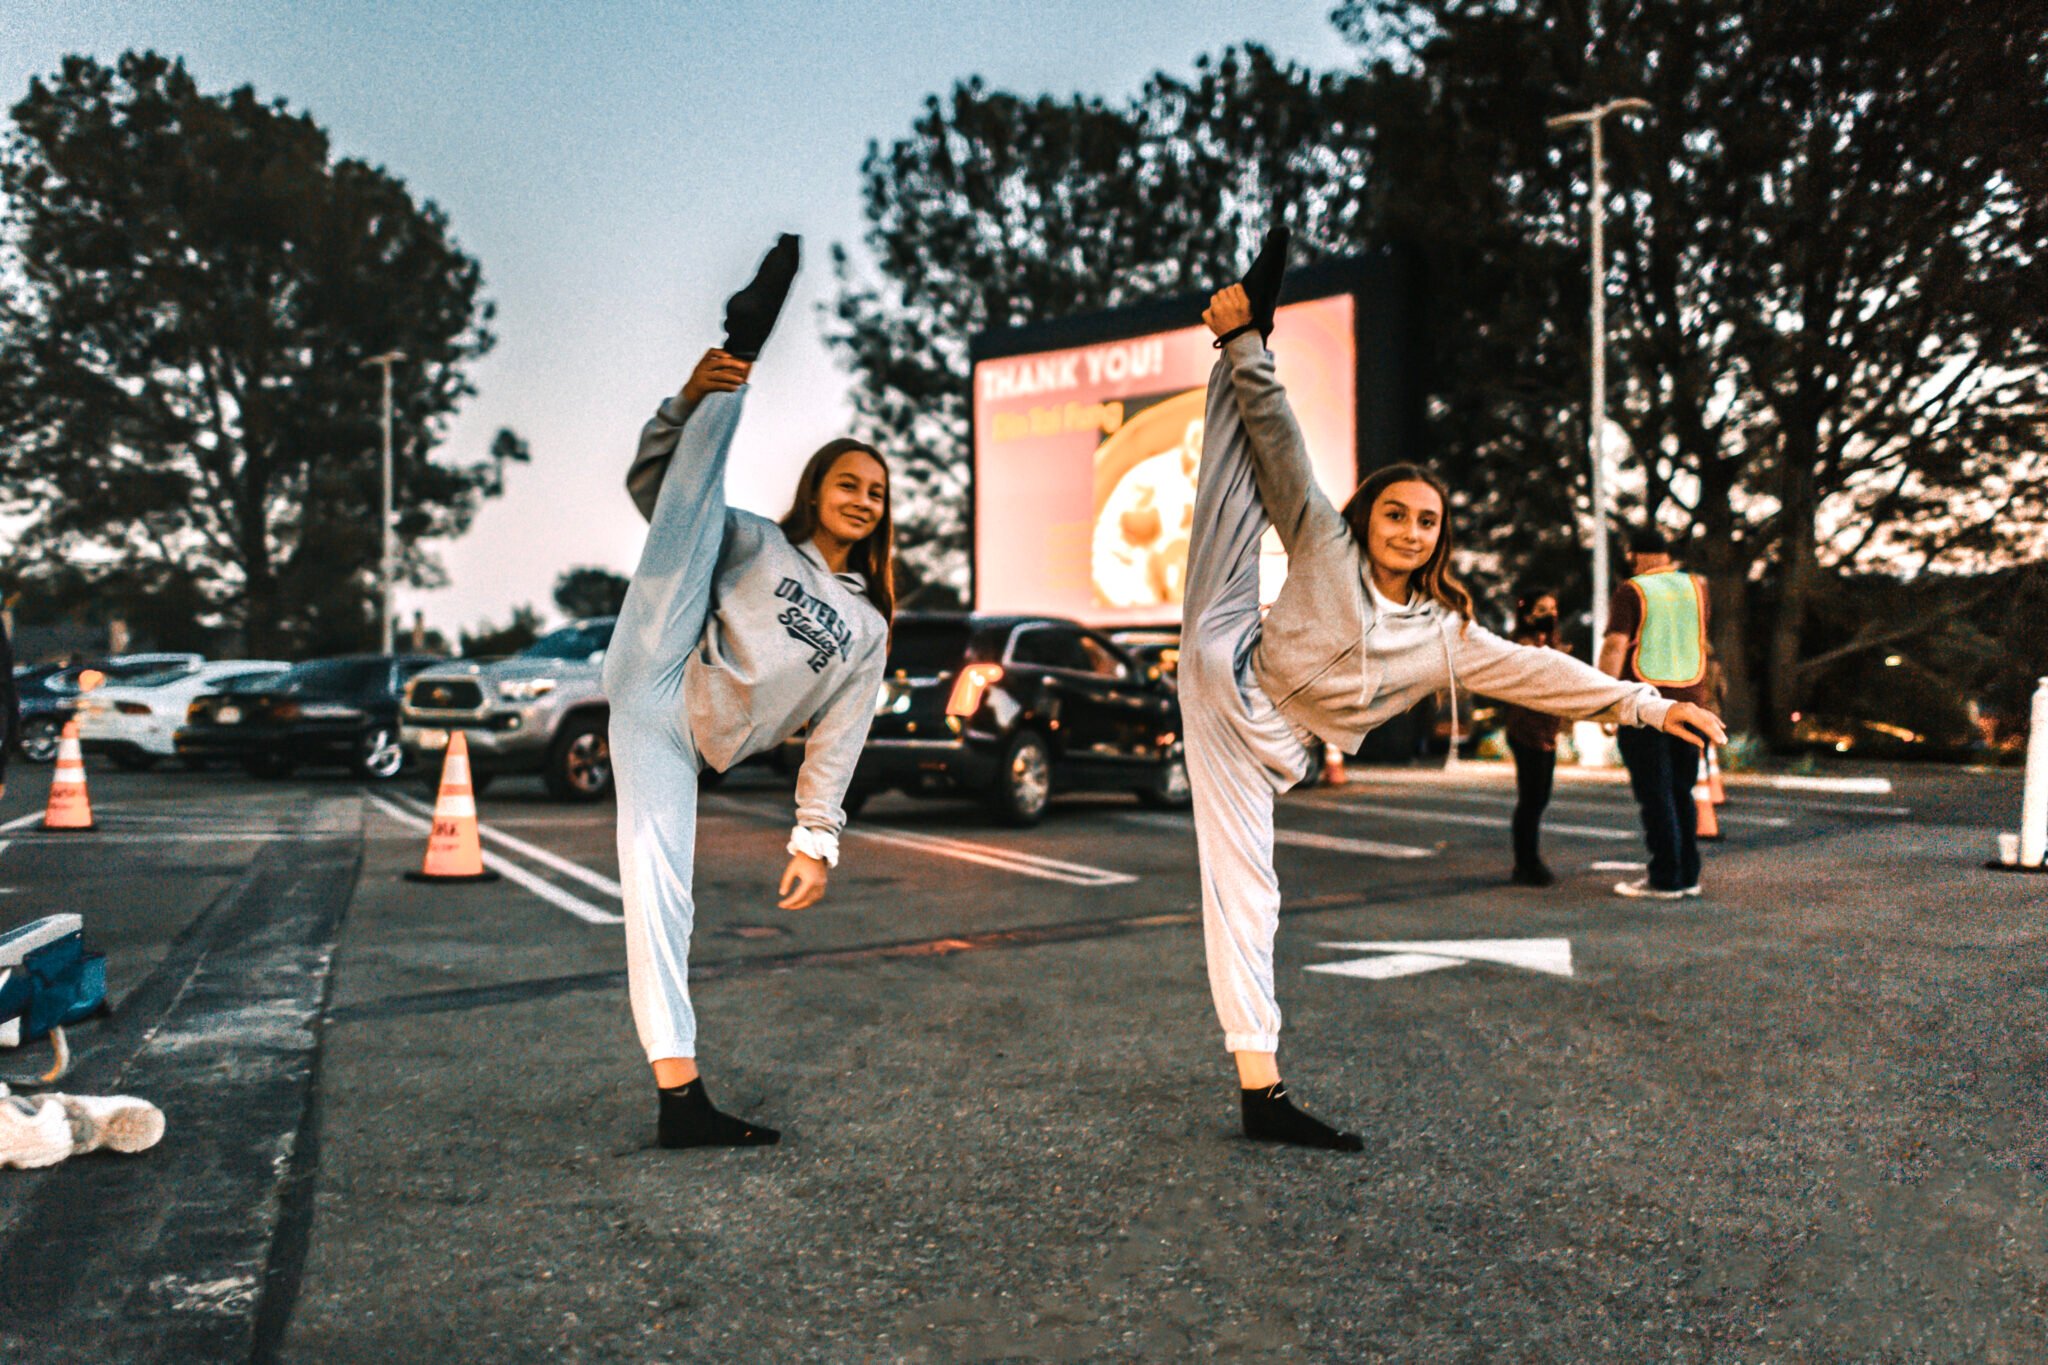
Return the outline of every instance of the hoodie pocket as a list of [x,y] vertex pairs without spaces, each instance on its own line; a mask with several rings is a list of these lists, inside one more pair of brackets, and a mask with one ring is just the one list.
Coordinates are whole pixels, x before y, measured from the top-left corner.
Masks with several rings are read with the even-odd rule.
[[1275,706],[1283,708],[1302,693],[1317,683],[1346,660],[1358,654],[1360,647],[1359,642],[1354,642],[1301,683],[1289,691],[1282,697],[1275,699]]

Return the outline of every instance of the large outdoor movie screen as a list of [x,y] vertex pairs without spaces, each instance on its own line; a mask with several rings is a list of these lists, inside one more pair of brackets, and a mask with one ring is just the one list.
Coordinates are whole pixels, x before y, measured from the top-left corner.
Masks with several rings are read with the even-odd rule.
[[[1112,342],[980,361],[974,366],[975,610],[1055,614],[1105,626],[1178,622],[1204,425],[1206,384],[1219,354],[1200,325]],[[1357,482],[1353,296],[1341,294],[1282,306],[1270,342],[1321,487],[1340,506]],[[1262,547],[1261,598],[1270,603],[1285,575],[1285,558],[1270,531]]]

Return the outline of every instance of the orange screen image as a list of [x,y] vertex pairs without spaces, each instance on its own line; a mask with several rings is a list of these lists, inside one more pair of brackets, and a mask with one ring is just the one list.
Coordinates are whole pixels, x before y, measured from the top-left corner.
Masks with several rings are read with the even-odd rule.
[[[1219,355],[1206,328],[1198,326],[1096,345],[979,361],[974,368],[976,611],[1061,614],[1101,626],[1178,621],[1202,443],[1208,379]],[[1352,296],[1340,295],[1283,306],[1270,342],[1320,486],[1340,506],[1356,483],[1355,375]],[[1270,531],[1262,548],[1261,598],[1270,602],[1284,578],[1285,558]]]

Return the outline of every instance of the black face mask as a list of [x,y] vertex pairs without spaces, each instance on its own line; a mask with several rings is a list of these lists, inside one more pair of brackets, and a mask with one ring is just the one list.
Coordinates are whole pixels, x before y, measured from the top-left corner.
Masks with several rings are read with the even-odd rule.
[[1558,618],[1554,615],[1541,614],[1528,617],[1527,624],[1534,630],[1551,630],[1556,624]]

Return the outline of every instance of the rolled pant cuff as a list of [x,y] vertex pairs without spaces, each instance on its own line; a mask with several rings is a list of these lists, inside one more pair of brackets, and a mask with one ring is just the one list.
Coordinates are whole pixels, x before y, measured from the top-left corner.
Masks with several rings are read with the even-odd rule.
[[1279,1038],[1277,1034],[1233,1033],[1227,1032],[1225,1036],[1226,1050],[1230,1052],[1277,1053]]
[[665,1060],[695,1060],[694,1044],[668,1044],[657,1047],[649,1047],[646,1051],[650,1065]]

